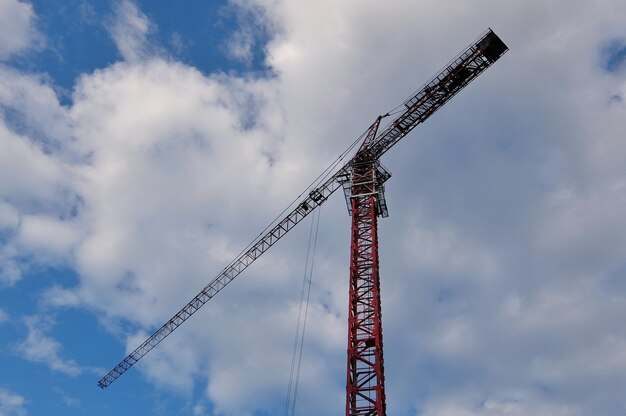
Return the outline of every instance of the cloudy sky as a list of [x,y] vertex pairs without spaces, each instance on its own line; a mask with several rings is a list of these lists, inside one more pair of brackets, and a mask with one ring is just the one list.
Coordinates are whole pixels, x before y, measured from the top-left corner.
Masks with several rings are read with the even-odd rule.
[[[391,217],[379,221],[388,414],[412,416],[581,415],[623,416],[626,412],[626,67],[626,3],[621,0],[332,1],[260,0],[110,0],[0,0],[0,416],[47,415],[274,415],[284,411],[310,225],[308,219],[107,390],[97,388],[97,380],[192,297],[244,247],[376,118],[400,103],[487,28],[491,27],[511,48],[503,58],[385,156],[383,162],[393,174],[386,192]],[[296,415],[342,414],[344,408],[349,219],[342,196],[337,194],[322,207],[298,395]]]

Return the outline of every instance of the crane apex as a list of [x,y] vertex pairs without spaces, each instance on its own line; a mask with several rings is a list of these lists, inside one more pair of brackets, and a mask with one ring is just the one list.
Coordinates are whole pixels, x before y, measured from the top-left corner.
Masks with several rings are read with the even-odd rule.
[[478,43],[478,48],[482,50],[485,57],[487,59],[492,63],[499,59],[508,49],[507,45],[505,44],[497,34],[490,29]]

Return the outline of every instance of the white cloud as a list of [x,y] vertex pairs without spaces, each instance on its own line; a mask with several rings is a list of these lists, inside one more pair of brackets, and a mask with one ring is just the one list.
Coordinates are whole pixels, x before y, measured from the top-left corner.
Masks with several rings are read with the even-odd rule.
[[61,388],[55,387],[54,390],[60,397],[64,403],[68,408],[81,408],[81,401],[78,399],[69,395],[64,391]]
[[[104,301],[101,307],[134,315],[140,322],[156,323],[150,292],[165,290],[189,294],[170,276],[188,276],[201,285],[204,268],[212,261],[225,261],[226,257],[216,251],[225,245],[229,254],[235,250],[222,230],[223,224],[214,225],[214,217],[230,223],[240,222],[234,211],[223,206],[237,207],[250,202],[250,195],[260,197],[267,188],[260,179],[270,173],[265,152],[272,152],[272,140],[264,127],[248,131],[243,128],[241,105],[253,106],[256,101],[267,100],[271,94],[269,86],[240,79],[207,78],[191,68],[157,59],[133,66],[122,64],[83,79],[75,94],[75,103],[70,112],[80,143],[91,151],[90,164],[77,167],[78,189],[86,209],[81,212],[80,224],[87,227],[87,237],[77,249],[76,258],[79,271],[90,276],[82,294],[97,302]],[[237,181],[257,191],[225,193],[222,186],[231,181]],[[148,303],[142,314],[135,315],[137,294]],[[123,288],[122,296],[102,297],[103,293],[117,293]],[[159,263],[155,263],[153,255],[161,252]],[[169,309],[174,309],[176,302],[171,302]]]
[[153,25],[147,17],[138,8],[134,1],[128,0],[121,0],[117,5],[116,14],[113,20],[109,25],[108,29],[123,59],[129,62],[136,62],[149,56],[151,52],[151,46],[148,42],[148,36],[154,29]]
[[26,401],[24,397],[9,390],[4,388],[0,387],[0,416],[25,416],[27,413],[26,408],[25,410]]
[[479,395],[463,392],[460,396],[444,397],[438,398],[436,402],[426,407],[423,414],[426,416],[476,416],[480,415],[493,416],[521,416],[531,414],[541,416],[576,416],[585,414],[575,407],[566,405],[542,403],[545,399],[519,392],[510,393],[504,398],[491,398],[481,399]]
[[223,46],[227,56],[248,65],[252,64],[255,57],[262,57],[265,52],[265,46],[263,43],[268,36],[275,36],[277,31],[281,30],[279,26],[273,20],[273,16],[267,14],[263,8],[253,2],[247,2],[243,3],[236,0],[230,2],[230,6],[227,10],[235,16],[237,23],[237,29],[225,39]]
[[11,286],[21,279],[22,275],[21,267],[18,263],[14,258],[15,254],[15,249],[11,246],[5,246],[0,249],[0,282],[2,285]]
[[0,99],[3,105],[2,118],[3,124],[13,130],[19,135],[26,135],[35,140],[35,145],[48,154],[54,150],[57,157],[62,156],[64,160],[72,155],[73,145],[73,139],[65,108],[60,104],[54,88],[47,76],[20,72],[7,66],[0,65]]
[[24,321],[28,331],[27,337],[24,341],[17,344],[16,349],[22,357],[30,361],[46,364],[50,369],[72,376],[76,376],[81,374],[84,370],[74,361],[61,358],[60,353],[62,349],[62,345],[56,340],[47,335],[50,324],[38,317],[35,316],[26,318]]
[[0,32],[0,60],[4,60],[29,48],[39,40],[39,36],[33,25],[35,18],[32,5],[18,0],[0,0],[0,25],[3,29]]
[[65,289],[56,285],[46,290],[42,296],[43,302],[46,306],[61,307],[76,306],[80,305],[81,301],[78,295],[73,291]]
[[[18,259],[24,255],[33,256],[34,260],[57,265],[59,259],[67,256],[67,250],[78,237],[78,230],[73,229],[71,225],[60,218],[72,210],[74,196],[69,190],[70,185],[63,163],[46,153],[28,137],[16,134],[10,130],[0,120],[0,194],[4,200],[0,205],[0,233],[13,237],[0,247],[0,281],[10,286],[21,278],[23,266]],[[38,215],[29,215],[33,207],[38,207]]]
[[18,135],[11,131],[4,125],[0,123],[0,191],[14,207],[23,209],[30,204],[44,203],[52,208],[57,204],[64,202],[62,186],[66,185],[67,177],[63,178],[63,173],[57,160],[43,152],[30,138]]
[[[21,110],[29,128],[19,132],[8,122],[1,126],[0,145],[6,150],[0,187],[5,205],[4,224],[15,233],[0,260],[6,269],[23,249],[69,259],[81,276],[77,287],[51,289],[45,296],[49,305],[82,305],[96,311],[109,324],[125,319],[141,328],[124,338],[129,349],[181,306],[242,248],[254,234],[380,113],[395,105],[487,26],[493,26],[512,51],[383,160],[394,174],[386,190],[392,218],[380,222],[388,404],[390,413],[462,414],[618,414],[609,403],[623,403],[625,330],[619,319],[626,307],[623,212],[626,204],[624,125],[624,103],[609,98],[626,90],[625,79],[604,73],[596,61],[603,38],[623,34],[625,13],[611,13],[617,2],[479,2],[469,7],[431,1],[417,3],[398,1],[365,6],[362,2],[253,2],[256,16],[273,29],[266,58],[274,77],[205,76],[187,65],[152,57],[148,36],[155,28],[133,2],[122,2],[110,30],[125,61],[82,76],[75,88],[72,105],[62,108],[44,81],[5,70],[14,82],[4,82],[0,95],[3,105]],[[307,231],[302,229],[284,241],[137,365],[158,386],[188,389],[201,378],[214,408],[227,414],[277,409],[286,386],[302,253],[297,250]],[[341,197],[337,196],[324,207],[322,235],[300,396],[304,412],[323,414],[341,411],[344,391],[345,313],[349,225]],[[54,366],[78,369],[75,363],[60,358],[60,344],[32,323],[31,357]],[[36,139],[51,125],[63,140],[44,150]]]
[[70,222],[72,215],[80,201],[72,189],[74,185],[70,162],[82,158],[81,149],[76,148],[66,110],[60,105],[54,89],[44,77],[23,74],[11,68],[0,66],[0,102],[4,110],[0,115],[0,213],[0,231],[12,237],[0,247],[0,282],[11,286],[20,279],[24,268],[29,266],[19,259],[27,257],[44,264],[58,264],[67,260],[72,243],[78,238],[79,232]]
[[[67,221],[62,221],[57,218],[47,216],[35,215],[22,216],[22,221],[19,234],[16,239],[17,243],[30,253],[35,253],[41,256],[48,256],[54,259],[61,259],[69,253],[71,249],[77,242],[80,236],[79,231],[75,225]],[[55,260],[49,260],[48,263],[52,264]]]
[[206,412],[204,405],[200,403],[199,403],[195,405],[194,406],[192,410],[194,416],[203,416],[207,413]]
[[0,231],[4,231],[11,230],[17,227],[19,223],[19,215],[16,209],[10,204],[4,202],[0,202]]
[[249,64],[251,63],[253,56],[254,38],[252,32],[249,30],[240,30],[235,33],[227,43],[226,47],[229,56],[235,59],[243,62]]
[[0,326],[8,320],[9,316],[7,312],[1,309],[0,310]]

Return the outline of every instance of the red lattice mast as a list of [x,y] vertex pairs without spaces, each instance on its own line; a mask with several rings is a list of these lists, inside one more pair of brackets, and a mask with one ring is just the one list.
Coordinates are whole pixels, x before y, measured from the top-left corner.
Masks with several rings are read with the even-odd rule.
[[346,402],[346,415],[386,415],[384,377],[383,344],[381,312],[377,224],[377,216],[387,216],[383,184],[390,176],[376,159],[372,159],[365,149],[376,135],[382,117],[378,117],[375,123],[369,128],[365,140],[351,166],[348,201],[352,217],[349,294]]

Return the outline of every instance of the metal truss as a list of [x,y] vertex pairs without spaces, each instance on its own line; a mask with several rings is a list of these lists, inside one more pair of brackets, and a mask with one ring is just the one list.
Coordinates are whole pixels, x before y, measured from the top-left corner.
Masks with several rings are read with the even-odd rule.
[[346,416],[386,415],[384,376],[382,320],[381,308],[377,224],[377,217],[382,215],[380,200],[384,199],[381,184],[378,177],[378,161],[361,162],[352,168],[351,195],[352,218],[349,295],[348,330],[346,405]]

